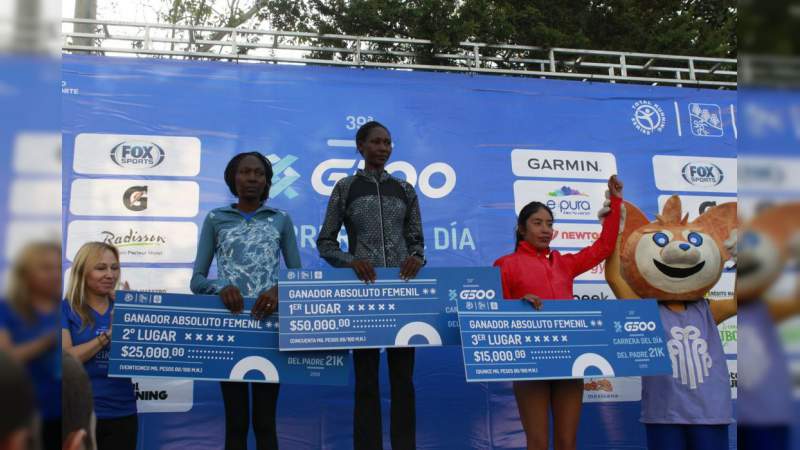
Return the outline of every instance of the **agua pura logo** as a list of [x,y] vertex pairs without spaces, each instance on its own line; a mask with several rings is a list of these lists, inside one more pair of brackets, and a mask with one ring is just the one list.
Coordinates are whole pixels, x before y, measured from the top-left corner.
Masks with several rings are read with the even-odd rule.
[[562,186],[560,189],[548,192],[548,196],[551,197],[580,196],[587,197],[590,195],[580,192],[579,190],[572,188],[568,186]]
[[700,186],[711,187],[719,185],[724,180],[724,173],[720,167],[712,163],[702,162],[691,162],[684,165],[681,171],[681,175],[686,182],[694,186]]
[[[548,208],[559,213],[562,217],[569,218],[584,218],[591,215],[592,207],[592,201],[588,199],[589,195],[571,187],[567,186],[562,186],[561,188],[547,193],[547,197],[553,197],[545,202]],[[568,198],[570,197],[579,197],[577,198]]]
[[110,154],[111,160],[117,165],[121,167],[128,168],[132,167],[139,168],[153,168],[161,164],[165,158],[165,151],[158,145],[152,142],[136,141],[126,141],[118,144],[111,149]]

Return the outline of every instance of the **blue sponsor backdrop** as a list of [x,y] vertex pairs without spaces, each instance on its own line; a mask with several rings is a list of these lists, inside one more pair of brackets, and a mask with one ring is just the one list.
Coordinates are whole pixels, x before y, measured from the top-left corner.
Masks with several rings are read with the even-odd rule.
[[[222,176],[225,163],[238,151],[260,151],[270,156],[277,170],[270,204],[288,211],[295,223],[304,268],[326,267],[317,255],[314,243],[334,180],[353,172],[359,160],[353,141],[357,126],[373,117],[389,127],[395,143],[391,169],[415,184],[420,198],[429,266],[488,266],[498,257],[513,250],[515,180],[538,180],[523,167],[512,170],[512,149],[529,149],[612,153],[628,197],[652,217],[657,212],[659,195],[682,191],[682,168],[702,163],[706,157],[736,158],[735,92],[473,75],[292,66],[117,59],[66,55],[63,62],[63,79],[76,93],[63,96],[64,204],[88,201],[71,198],[71,182],[77,178],[116,179],[148,178],[121,174],[76,173],[72,170],[76,136],[82,133],[95,133],[197,137],[201,143],[201,164],[198,176],[178,178],[200,183],[199,213],[193,218],[157,217],[159,221],[192,221],[199,226],[208,211],[232,200]],[[521,449],[525,443],[509,383],[466,384],[459,347],[418,349],[415,378],[418,409],[418,446],[422,449]],[[279,406],[279,430],[282,449],[352,449],[352,383],[349,387],[283,386]],[[140,448],[219,449],[223,433],[222,406],[218,386],[212,382],[196,382],[193,408],[187,413],[144,414],[141,419]],[[578,439],[582,448],[644,448],[644,429],[638,422],[639,402],[587,403]],[[568,198],[579,209],[585,193],[602,179],[586,180],[594,169],[574,169],[567,173],[548,172],[540,177],[579,192]],[[654,155],[687,156],[692,160],[664,175],[669,185],[657,187],[652,159]],[[722,172],[717,178],[685,186],[688,191],[707,189],[714,196],[735,196],[735,192],[712,192],[736,175],[735,170],[715,159]],[[123,271],[146,267],[190,268],[191,263],[125,263]],[[76,219],[96,218],[106,221],[130,221],[136,217],[76,216],[65,210],[64,227]],[[382,369],[384,424],[388,436],[388,382],[385,365]],[[92,149],[91,156],[102,166],[117,143]],[[580,281],[580,292],[605,292],[601,281]],[[158,288],[157,278],[151,286],[130,286],[134,289]],[[162,173],[153,178],[169,181],[177,179]],[[165,147],[166,161],[175,150]],[[149,209],[158,209],[151,194]],[[580,247],[566,240],[563,248]],[[707,112],[690,107],[699,103]]]

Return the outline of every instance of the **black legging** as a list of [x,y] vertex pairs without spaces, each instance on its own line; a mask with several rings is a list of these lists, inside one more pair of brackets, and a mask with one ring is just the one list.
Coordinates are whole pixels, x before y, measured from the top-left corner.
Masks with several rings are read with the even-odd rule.
[[136,450],[137,446],[138,422],[138,416],[136,414],[119,418],[103,419],[98,419],[96,427],[96,440],[98,450]]
[[256,441],[256,450],[278,450],[278,444],[276,421],[276,411],[279,389],[279,384],[272,383],[220,382],[225,409],[225,450],[246,450],[249,427],[250,411],[249,391],[252,386],[252,403],[253,407],[252,420]]
[[45,450],[59,450],[62,448],[61,435],[61,417],[53,420],[47,420],[43,421],[41,434],[42,438],[42,448]]
[[[382,450],[381,405],[380,401],[379,378],[380,350],[376,349],[353,350],[355,374],[354,450]],[[413,382],[414,358],[414,348],[391,348],[386,351],[387,355],[391,388],[390,426],[391,444],[393,450],[412,450],[416,448],[416,439],[415,392]]]

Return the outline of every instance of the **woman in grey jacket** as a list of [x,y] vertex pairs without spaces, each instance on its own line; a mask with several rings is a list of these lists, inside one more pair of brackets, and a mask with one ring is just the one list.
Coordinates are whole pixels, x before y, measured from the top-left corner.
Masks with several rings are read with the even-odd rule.
[[[423,255],[424,243],[418,199],[413,186],[388,174],[384,168],[392,152],[391,137],[387,128],[374,120],[362,126],[356,134],[357,147],[365,162],[364,169],[337,182],[330,198],[324,222],[317,241],[320,256],[335,267],[351,267],[360,279],[368,283],[376,280],[375,267],[400,267],[400,276],[404,279],[412,279],[426,262]],[[353,351],[355,371],[354,450],[381,450],[382,446],[379,370],[380,354],[378,349],[362,349]],[[413,382],[414,348],[392,348],[387,350],[391,387],[391,443],[394,450],[415,449],[415,394]],[[342,251],[337,240],[342,224],[346,228],[348,239],[348,252]]]

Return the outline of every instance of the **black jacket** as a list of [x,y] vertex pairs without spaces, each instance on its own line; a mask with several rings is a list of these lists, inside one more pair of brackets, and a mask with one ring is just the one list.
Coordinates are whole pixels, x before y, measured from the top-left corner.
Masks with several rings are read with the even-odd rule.
[[[424,241],[417,193],[409,183],[391,176],[385,171],[379,174],[359,170],[355,175],[347,177],[337,182],[331,195],[323,225],[317,240],[319,255],[334,267],[346,267],[354,259],[364,259],[379,267],[398,267],[410,255],[416,255],[424,259]],[[348,235],[348,253],[342,252],[337,238],[343,223]]]

